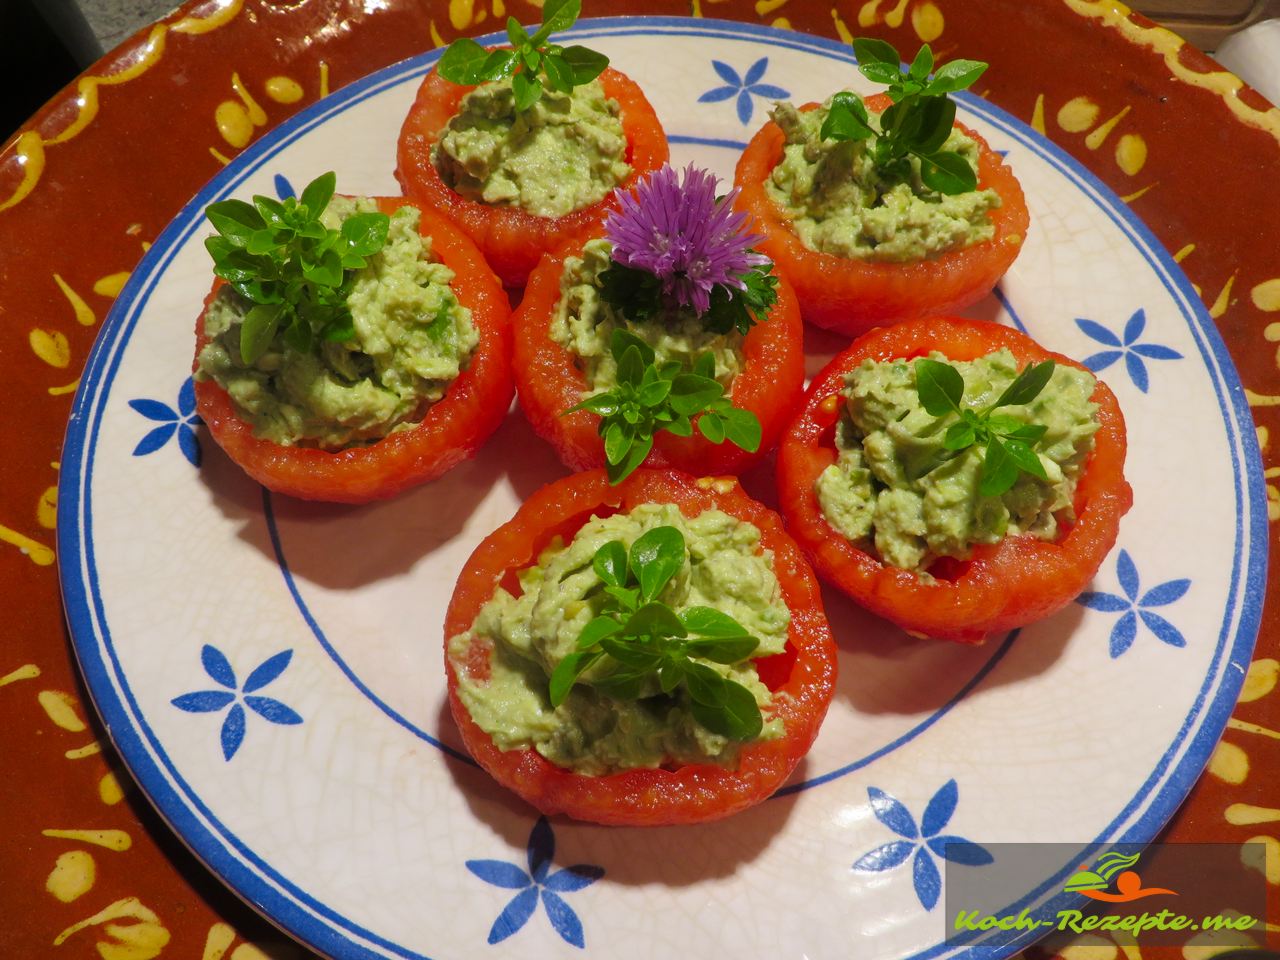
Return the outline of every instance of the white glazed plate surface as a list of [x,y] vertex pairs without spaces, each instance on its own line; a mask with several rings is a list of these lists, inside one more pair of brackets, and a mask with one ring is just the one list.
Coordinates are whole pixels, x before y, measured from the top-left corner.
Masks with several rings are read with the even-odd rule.
[[[730,820],[706,826],[639,831],[544,820],[477,770],[463,754],[446,706],[441,627],[446,603],[465,557],[535,489],[565,472],[516,411],[475,460],[391,502],[350,509],[270,497],[225,458],[194,418],[189,379],[195,320],[211,281],[202,209],[218,198],[284,193],[333,168],[344,193],[393,194],[396,134],[435,51],[349,86],[263,137],[194,198],[152,248],[116,304],[82,380],[63,458],[59,534],[63,589],[77,654],[97,706],[134,777],[188,845],[243,897],[313,948],[336,957],[733,957],[743,960],[939,957],[989,951],[945,941],[943,862],[928,839],[959,836],[979,845],[1025,841],[1079,843],[1079,853],[1011,907],[1042,905],[1061,895],[1065,877],[1109,844],[1151,840],[1199,775],[1234,703],[1256,634],[1263,590],[1266,511],[1253,427],[1225,347],[1182,273],[1126,207],[1062,151],[985,101],[962,96],[961,118],[1006,154],[1026,193],[1033,221],[1025,248],[996,293],[969,313],[1009,323],[1096,370],[1115,392],[1127,419],[1134,504],[1086,602],[980,648],[910,639],[829,590],[825,600],[840,649],[840,683],[817,744],[779,795]],[[582,22],[573,32],[641,84],[671,137],[673,164],[697,161],[730,179],[739,152],[776,97],[804,103],[862,83],[847,48],[823,38],[708,20],[646,18]],[[811,373],[839,345],[811,337]]]

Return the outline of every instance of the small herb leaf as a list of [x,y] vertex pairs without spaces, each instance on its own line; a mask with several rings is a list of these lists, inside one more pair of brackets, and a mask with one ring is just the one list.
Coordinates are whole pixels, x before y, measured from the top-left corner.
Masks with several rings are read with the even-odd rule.
[[[680,620],[666,604],[655,602],[648,602],[639,608],[627,621],[623,626],[623,631],[629,636],[674,637],[685,637],[686,631]],[[642,595],[645,591],[643,580],[641,585]]]
[[453,41],[445,51],[439,62],[438,69],[440,75],[451,82],[466,85],[478,84],[489,78],[485,73],[486,62],[490,53],[473,40],[465,37]]
[[726,665],[736,663],[748,658],[756,649],[759,644],[756,638],[748,636],[737,636],[739,637],[694,639],[687,642],[686,649],[690,655]]
[[1018,479],[1018,467],[1005,445],[997,437],[989,436],[987,440],[979,489],[980,496],[989,497],[999,496],[1008,491]]
[[572,687],[578,680],[600,657],[599,652],[587,652],[579,651],[568,655],[557,665],[550,677],[549,690],[550,703],[554,707],[559,707],[567,697]]
[[1005,439],[1003,445],[1006,453],[1020,471],[1036,477],[1043,481],[1048,481],[1048,476],[1040,459],[1027,443],[1016,439]]
[[860,66],[875,63],[893,66],[896,75],[902,60],[896,49],[886,41],[873,38],[856,38],[853,42],[853,49]]
[[671,526],[654,527],[633,541],[628,564],[639,582],[642,598],[646,603],[653,601],[670,580],[683,566],[686,556],[685,541],[679,530]]
[[585,650],[599,643],[605,638],[621,631],[622,627],[617,621],[608,617],[600,616],[590,621],[579,636],[575,646],[579,650]]
[[578,45],[571,45],[563,49],[560,56],[569,67],[572,73],[572,84],[578,86],[591,82],[604,71],[609,62],[606,56],[588,48]]
[[960,59],[948,62],[937,69],[932,80],[925,89],[930,94],[950,93],[969,88],[987,70],[988,64],[978,61]]
[[920,157],[921,179],[927,187],[942,194],[953,195],[974,190],[977,185],[976,174],[965,158],[958,153],[947,151],[940,151]]
[[951,413],[959,413],[959,405],[964,389],[963,379],[958,371],[949,364],[925,358],[915,360],[914,365],[918,398],[926,411],[933,416],[938,417]]
[[701,636],[711,638],[741,637],[747,635],[747,631],[732,617],[714,608],[699,605],[686,608],[680,615],[680,619],[689,632]]
[[1024,368],[993,404],[993,408],[1005,406],[1026,404],[1040,394],[1051,378],[1055,368],[1055,361],[1047,360],[1037,364],[1030,364]]
[[605,584],[620,587],[625,586],[628,560],[626,548],[622,542],[614,540],[607,543],[596,551],[593,557],[593,568],[596,574]]

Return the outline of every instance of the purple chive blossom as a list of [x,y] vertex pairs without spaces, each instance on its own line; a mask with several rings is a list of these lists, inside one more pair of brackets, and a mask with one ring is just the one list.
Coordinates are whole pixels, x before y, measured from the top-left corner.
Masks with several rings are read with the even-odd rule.
[[607,237],[613,245],[612,258],[618,263],[651,273],[663,281],[663,294],[669,303],[691,307],[700,315],[710,308],[710,293],[716,284],[739,289],[746,287],[741,278],[754,267],[768,262],[768,258],[749,249],[764,237],[744,232],[750,215],[732,209],[738,190],[734,189],[718,202],[716,198],[717,176],[691,164],[684,169],[681,183],[676,172],[669,164],[638,182],[634,193],[618,190],[619,209],[609,214],[605,224]]

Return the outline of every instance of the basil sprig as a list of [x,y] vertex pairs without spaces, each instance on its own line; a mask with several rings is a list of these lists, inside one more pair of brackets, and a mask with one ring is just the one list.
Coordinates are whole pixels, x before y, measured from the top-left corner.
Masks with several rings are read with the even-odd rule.
[[1033,447],[1045,434],[1047,426],[1039,424],[1028,424],[1014,417],[993,413],[999,407],[1026,404],[1039,395],[1052,377],[1056,362],[1049,360],[1026,366],[993,403],[982,411],[960,407],[965,385],[961,375],[951,364],[927,359],[917,359],[914,364],[918,399],[926,411],[934,417],[958,417],[947,427],[942,446],[954,456],[978,443],[985,447],[979,491],[982,496],[998,496],[1011,489],[1021,472],[1047,481],[1047,475]]
[[[773,273],[773,262],[751,268],[738,276],[744,284],[743,288],[721,283],[712,286],[709,309],[699,316],[708,331],[721,334],[734,330],[745,336],[755,324],[766,320],[777,298],[778,277]],[[663,315],[666,307],[662,280],[652,272],[612,261],[610,266],[600,274],[600,295],[604,300],[637,322]]]
[[835,94],[819,135],[824,139],[839,141],[873,140],[875,164],[885,169],[904,168],[908,153],[920,159],[920,179],[931,189],[944,194],[958,194],[974,190],[978,182],[974,170],[960,153],[940,149],[951,134],[957,108],[946,94],[968,88],[988,67],[984,62],[957,59],[944,64],[930,77],[935,61],[928,43],[921,47],[906,73],[901,70],[899,52],[887,41],[859,37],[853,41],[860,72],[872,81],[887,85],[892,105],[879,114],[880,133],[870,125],[868,110],[860,97],[847,91]]
[[253,364],[268,348],[281,328],[286,343],[300,352],[310,351],[316,340],[347,341],[355,334],[347,302],[356,270],[367,265],[367,258],[384,248],[389,228],[389,216],[379,212],[356,214],[344,220],[339,231],[326,228],[320,218],[334,193],[336,176],[329,171],[308,184],[299,200],[292,197],[280,201],[257,194],[251,204],[235,199],[209,204],[204,213],[219,234],[205,239],[205,245],[214,261],[214,272],[254,305],[244,315],[240,328],[240,354],[245,364]]
[[685,437],[693,435],[693,417],[698,414],[697,430],[709,441],[718,445],[726,440],[749,452],[755,452],[761,443],[761,426],[754,414],[733,406],[720,383],[714,379],[714,356],[709,352],[698,357],[690,371],[677,361],[658,363],[652,347],[625,329],[614,328],[609,347],[617,365],[617,387],[587,398],[564,413],[586,410],[601,416],[598,432],[604,441],[607,473],[612,484],[620,483],[643,462],[652,448],[654,434],[661,429]]
[[595,79],[609,65],[608,57],[582,46],[574,45],[566,47],[546,42],[552,33],[569,29],[581,13],[581,0],[548,0],[543,6],[543,23],[531,37],[513,16],[507,20],[507,33],[512,49],[487,50],[470,38],[460,38],[451,43],[441,58],[438,68],[440,75],[453,83],[469,85],[511,77],[516,109],[525,110],[539,99],[545,86],[555,91],[566,93]]
[[[695,720],[711,732],[743,741],[758,736],[764,724],[753,693],[699,660],[732,665],[748,658],[760,643],[731,617],[709,606],[691,606],[677,613],[656,598],[686,562],[685,538],[676,527],[664,526],[650,529],[634,541],[629,552],[621,541],[609,541],[593,555],[592,567],[603,584],[601,612],[584,627],[574,650],[559,663],[550,677],[549,692],[552,706],[560,706],[576,683],[584,682],[613,699],[634,700],[653,693],[654,680],[662,694],[671,695],[684,688]],[[583,675],[600,664],[588,679]]]

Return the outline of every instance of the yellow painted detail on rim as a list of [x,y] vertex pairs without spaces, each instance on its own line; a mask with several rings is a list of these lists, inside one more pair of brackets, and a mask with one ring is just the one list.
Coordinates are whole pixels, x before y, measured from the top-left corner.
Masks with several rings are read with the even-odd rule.
[[450,22],[455,31],[462,31],[473,22],[473,0],[449,0],[448,10]]
[[[102,936],[106,939],[100,939],[95,945],[102,960],[151,960],[159,955],[170,940],[170,933],[160,922],[159,917],[134,896],[116,901],[101,911],[63,930],[53,941],[54,946],[61,946],[68,938],[85,929],[103,925]],[[135,921],[127,924],[116,922],[122,920]]]
[[1273,312],[1280,311],[1280,277],[1265,281],[1254,286],[1251,291],[1251,300],[1257,308],[1266,312]]
[[1173,256],[1174,261],[1180,263],[1196,249],[1196,243],[1189,243],[1176,252]]
[[173,25],[172,29],[176,32],[194,35],[206,33],[225,25],[239,13],[243,5],[243,0],[218,0],[215,11],[205,16],[190,15]]
[[[1255,835],[1242,843],[1241,859],[1243,864],[1263,874],[1267,882],[1272,885],[1280,885],[1280,839],[1267,835]],[[1260,858],[1256,855],[1260,849],[1264,855]]]
[[37,696],[38,702],[53,723],[62,729],[75,733],[83,732],[87,727],[76,711],[76,700],[71,694],[57,690],[43,690]]
[[53,550],[35,540],[5,526],[0,525],[0,542],[7,543],[16,548],[38,566],[51,566],[55,559],[55,554]]
[[1227,722],[1228,728],[1259,735],[1273,739],[1280,740],[1280,732],[1257,724],[1230,717]]
[[[79,385],[79,378],[65,385],[48,388],[47,393],[52,396],[59,396],[75,392]],[[1,535],[0,539],[4,539]]]
[[34,664],[26,664],[5,675],[0,677],[0,688],[15,682],[38,678],[41,674],[40,669]]
[[209,150],[210,154],[221,164],[225,166],[230,163],[230,159],[216,149],[210,146]]
[[1253,407],[1267,407],[1280,405],[1280,396],[1260,394],[1246,388],[1245,393],[1246,399],[1249,405]]
[[911,21],[913,29],[921,41],[929,43],[939,38],[945,30],[945,20],[941,11],[931,0],[925,1],[914,7],[911,14]]
[[65,142],[77,136],[95,117],[99,108],[99,87],[117,85],[131,81],[146,72],[163,56],[167,28],[165,24],[155,24],[147,39],[137,51],[138,57],[132,65],[115,73],[103,76],[84,76],[77,83],[79,112],[75,120],[58,134],[43,143],[48,146]]
[[1233,744],[1223,741],[1217,744],[1209,761],[1208,770],[1211,775],[1227,783],[1238,785],[1246,780],[1249,770],[1249,760],[1245,750]]
[[37,521],[41,527],[52,530],[56,528],[57,492],[57,486],[48,486],[37,501],[36,514]]
[[201,960],[222,960],[236,936],[235,931],[230,925],[218,921],[211,926],[206,937],[206,941]]
[[1226,807],[1225,816],[1226,821],[1233,825],[1247,825],[1274,822],[1280,819],[1280,809],[1265,807],[1242,803],[1236,803]]
[[1270,694],[1275,688],[1280,675],[1280,662],[1273,658],[1259,658],[1251,663],[1246,675],[1238,702],[1250,702],[1255,701]]
[[1115,158],[1118,166],[1128,175],[1134,176],[1142,169],[1146,162],[1148,155],[1148,149],[1144,139],[1140,134],[1128,133],[1122,136],[1118,142],[1115,153]]
[[252,139],[253,131],[253,124],[246,110],[236,101],[227,100],[220,103],[215,110],[215,120],[219,133],[228,144],[237,149],[245,147]]
[[1131,106],[1126,105],[1119,112],[1092,131],[1085,139],[1085,145],[1091,150],[1096,150],[1104,143],[1116,126],[1131,110]]
[[755,9],[757,15],[763,18],[771,14],[786,5],[789,0],[756,0]]
[[130,835],[124,831],[115,829],[87,830],[67,829],[47,829],[42,831],[42,835],[52,838],[64,839],[96,845],[115,852],[122,852],[128,850],[132,843]]
[[1064,130],[1070,133],[1081,133],[1092,128],[1097,121],[1101,108],[1087,96],[1079,96],[1070,100],[1059,109],[1057,116],[1058,125]]
[[791,23],[787,17],[783,16],[775,17],[770,26],[781,29],[792,29]]
[[[851,44],[853,40],[853,35],[847,26],[841,18],[837,9],[832,6],[831,13],[833,23],[838,35],[843,43],[847,44]],[[860,25],[866,25],[861,23],[861,14],[859,20]],[[874,1],[870,6],[874,7]]]
[[[319,96],[322,98],[328,96],[330,91],[330,72],[328,62],[322,60],[319,64]],[[432,26],[434,36],[434,22]]]
[[76,760],[95,755],[101,753],[101,743],[95,740],[91,742],[83,747],[65,751],[64,756],[68,759]]
[[505,5],[503,0],[492,0],[491,8],[495,17],[500,18],[506,15]]
[[102,277],[93,284],[93,289],[95,293],[101,296],[113,299],[118,296],[130,276],[130,271],[122,271]]
[[1186,41],[1166,28],[1140,26],[1129,19],[1130,9],[1115,0],[1064,0],[1068,7],[1080,15],[1101,20],[1107,26],[1117,30],[1130,41],[1149,48],[1162,56],[1171,75],[1185,83],[1215,93],[1241,122],[1267,132],[1280,141],[1280,108],[1259,109],[1243,102],[1238,96],[1244,82],[1227,71],[1200,72],[1185,66],[1180,60],[1179,51]]
[[1124,203],[1131,203],[1139,199],[1158,185],[1158,181],[1120,198]]
[[278,103],[291,104],[300,100],[304,94],[302,86],[295,80],[287,76],[273,76],[266,81],[264,86],[267,96]]
[[0,203],[0,212],[21,202],[32,190],[42,174],[45,163],[44,143],[39,134],[33,131],[28,131],[19,136],[14,147],[16,161],[22,168],[22,177],[14,193]]
[[53,278],[63,294],[71,305],[77,322],[84,326],[92,326],[96,321],[96,315],[79,294],[58,274],[54,273]]
[[96,865],[91,855],[85,851],[76,850],[63,853],[57,859],[55,866],[46,880],[45,888],[48,892],[63,903],[70,903],[86,893],[92,888],[96,877]]
[[124,796],[123,789],[114,773],[108,772],[99,780],[98,791],[100,800],[107,805],[115,805],[122,801]]
[[1210,316],[1215,319],[1223,315],[1231,304],[1230,295],[1237,275],[1233,273],[1224,286],[1209,309]]
[[1119,954],[1119,950],[1116,944],[1100,936],[1089,934],[1073,937],[1069,944],[1058,949],[1057,954],[1062,960],[1114,960]]
[[64,369],[70,364],[70,347],[66,336],[59,331],[34,328],[28,334],[29,345],[34,354],[42,361],[50,366],[60,369]]
[[[1267,427],[1261,426],[1255,428],[1260,451],[1266,454],[1269,444],[1269,431]],[[1247,688],[1248,682],[1247,676],[1245,683]]]
[[1046,135],[1044,107],[1044,94],[1038,94],[1034,105],[1031,123],[1032,128],[1041,134]]

